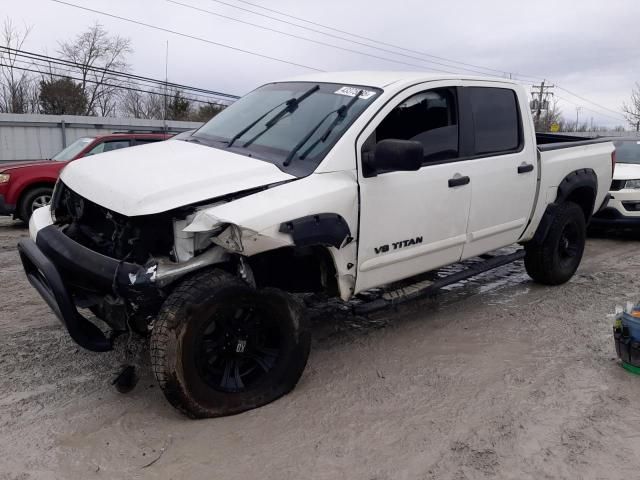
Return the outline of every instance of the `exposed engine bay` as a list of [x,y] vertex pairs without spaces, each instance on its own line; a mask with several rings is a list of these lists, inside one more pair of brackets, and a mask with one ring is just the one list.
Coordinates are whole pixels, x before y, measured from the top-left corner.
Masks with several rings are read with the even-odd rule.
[[102,207],[79,195],[59,181],[52,202],[52,214],[57,225],[64,226],[64,233],[75,241],[92,250],[118,260],[124,260],[140,264],[144,264],[154,257],[161,256],[170,257],[173,249],[173,218],[178,214],[185,216],[190,212],[167,212],[148,216],[128,217]]
[[[169,283],[166,279],[174,279],[209,262],[222,261],[225,252],[215,252],[219,247],[212,248],[214,255],[204,255],[195,262],[190,262],[198,253],[213,246],[210,240],[211,235],[197,234],[183,234],[180,230],[188,222],[187,217],[195,211],[195,207],[186,207],[167,212],[144,216],[128,217],[98,205],[75,192],[59,181],[52,200],[51,211],[55,225],[69,238],[92,251],[123,263],[139,265],[139,271],[128,275],[127,288],[117,287],[115,279],[118,275],[118,270],[114,275],[113,286],[97,285],[75,277],[73,272],[66,272],[66,278],[73,290],[75,301],[80,305],[87,307],[117,332],[132,329],[142,333],[146,330],[148,322],[156,313],[167,293],[163,288]],[[166,275],[158,279],[158,269]],[[196,248],[196,239],[200,242]]]

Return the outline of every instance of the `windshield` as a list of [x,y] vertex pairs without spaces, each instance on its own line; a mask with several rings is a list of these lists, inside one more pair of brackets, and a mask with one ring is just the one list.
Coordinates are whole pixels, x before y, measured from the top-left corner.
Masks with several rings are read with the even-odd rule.
[[78,139],[74,142],[69,145],[57,154],[51,158],[56,161],[66,161],[71,160],[77,155],[90,143],[95,139],[92,137],[83,137]]
[[266,85],[252,92],[225,109],[193,134],[191,138],[216,148],[225,149],[272,163],[291,175],[302,176],[310,174],[351,124],[377,96],[382,91],[377,88],[328,83],[286,82]]
[[640,140],[636,141],[614,141],[616,156],[616,163],[623,163],[640,164]]

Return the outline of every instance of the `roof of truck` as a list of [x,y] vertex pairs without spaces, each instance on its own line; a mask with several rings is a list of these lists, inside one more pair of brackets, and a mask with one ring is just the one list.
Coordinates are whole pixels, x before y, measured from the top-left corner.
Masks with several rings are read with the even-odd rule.
[[309,81],[346,84],[368,86],[382,88],[398,81],[403,81],[418,82],[451,79],[498,81],[509,83],[518,84],[515,81],[498,77],[465,75],[461,74],[435,73],[410,71],[343,71],[339,72],[320,72],[293,77],[285,79],[285,81]]

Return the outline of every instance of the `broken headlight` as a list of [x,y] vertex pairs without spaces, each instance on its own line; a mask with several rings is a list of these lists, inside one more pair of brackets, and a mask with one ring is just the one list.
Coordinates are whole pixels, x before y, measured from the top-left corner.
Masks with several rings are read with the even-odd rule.
[[212,239],[222,231],[224,227],[221,225],[209,230],[192,232],[185,229],[193,219],[191,216],[184,219],[173,219],[174,242],[173,255],[175,261],[180,262],[188,261],[192,258],[208,248],[212,245]]

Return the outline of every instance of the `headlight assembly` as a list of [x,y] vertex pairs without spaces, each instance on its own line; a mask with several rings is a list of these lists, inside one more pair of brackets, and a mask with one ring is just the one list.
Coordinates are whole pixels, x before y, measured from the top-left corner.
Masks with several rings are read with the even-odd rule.
[[8,183],[10,180],[10,174],[2,173],[0,173],[0,184]]
[[640,189],[640,179],[635,179],[631,180],[626,180],[624,188],[629,189]]

